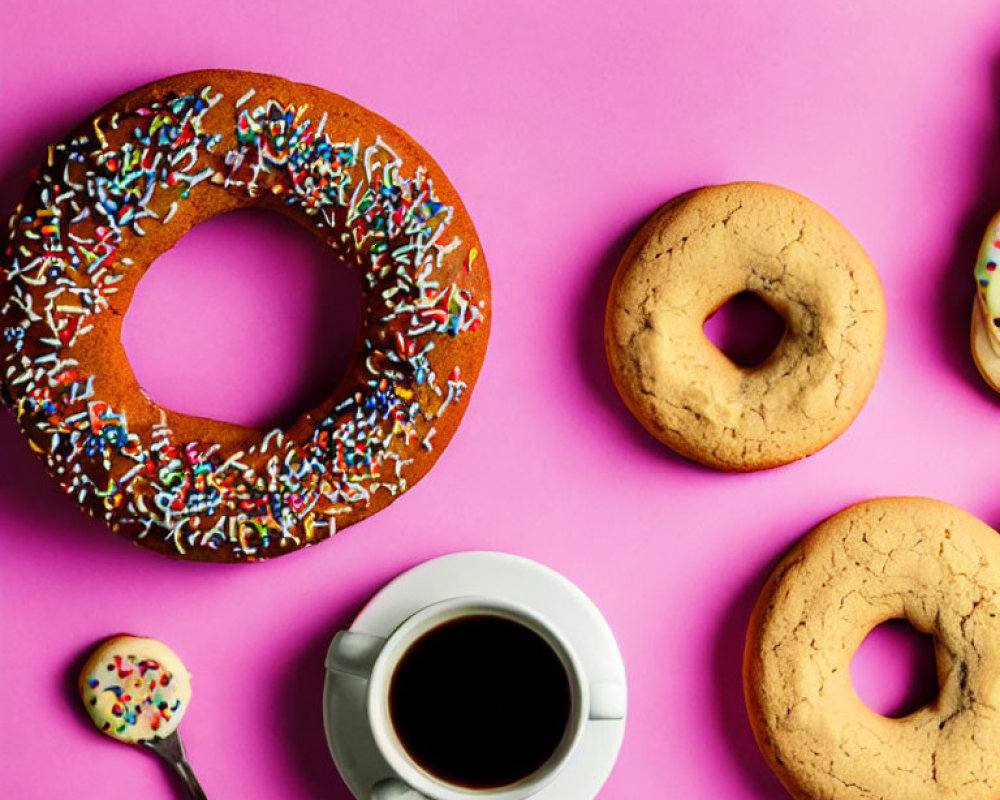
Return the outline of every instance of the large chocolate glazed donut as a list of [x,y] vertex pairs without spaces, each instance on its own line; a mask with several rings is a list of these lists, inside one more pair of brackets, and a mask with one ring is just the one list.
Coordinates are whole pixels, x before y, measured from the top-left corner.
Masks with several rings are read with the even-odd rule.
[[[113,530],[159,552],[192,560],[231,561],[264,559],[315,543],[385,507],[426,473],[455,432],[482,361],[488,334],[489,282],[479,240],[456,192],[432,158],[401,130],[375,114],[326,91],[261,74],[205,70],[169,78],[131,92],[100,111],[58,144],[49,148],[10,224],[9,240],[0,257],[0,386],[32,448],[42,456],[52,477],[90,514],[105,519]],[[136,285],[151,262],[196,224],[217,214],[243,206],[261,206],[282,212],[307,228],[363,271],[364,311],[358,342],[345,376],[332,394],[285,429],[260,430],[184,415],[158,406],[138,386],[120,343],[121,322]]]

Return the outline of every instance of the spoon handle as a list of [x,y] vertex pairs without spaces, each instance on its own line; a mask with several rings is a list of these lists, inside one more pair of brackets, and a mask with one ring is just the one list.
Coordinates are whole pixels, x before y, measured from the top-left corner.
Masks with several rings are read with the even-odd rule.
[[143,744],[156,753],[173,768],[180,778],[191,800],[208,800],[188,761],[178,731],[164,738],[157,738],[143,741]]

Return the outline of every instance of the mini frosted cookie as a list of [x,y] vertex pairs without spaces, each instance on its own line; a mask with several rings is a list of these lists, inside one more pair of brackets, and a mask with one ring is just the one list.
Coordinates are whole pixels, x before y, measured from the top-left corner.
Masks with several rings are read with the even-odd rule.
[[[174,76],[137,89],[102,108],[47,152],[12,219],[7,246],[0,251],[0,394],[12,406],[22,431],[62,489],[87,512],[144,547],[189,560],[244,561],[274,557],[321,541],[384,508],[426,475],[458,427],[484,356],[488,332],[490,282],[475,229],[454,188],[428,153],[389,121],[333,93],[263,74],[216,70]],[[262,430],[185,415],[157,405],[138,385],[121,346],[121,325],[137,284],[154,259],[199,222],[247,205],[285,213],[360,270],[364,311],[353,355],[340,385],[288,427]]]
[[977,290],[971,317],[971,347],[974,361],[984,380],[996,391],[1000,392],[1000,281],[995,280],[1000,257],[1000,212],[992,218],[983,237],[974,271]]
[[[838,437],[857,415],[875,383],[883,351],[886,321],[882,287],[870,259],[846,229],[818,205],[793,192],[764,183],[742,183],[697,189],[668,202],[639,231],[620,262],[609,294],[605,324],[606,351],[613,379],[627,407],[652,435],[684,456],[717,469],[742,472],[773,467],[807,456]],[[703,323],[732,297],[747,290],[762,298],[786,321],[786,331],[774,352],[762,364],[748,368],[735,365],[706,338]]]
[[[854,505],[821,523],[790,550],[768,579],[751,615],[742,677],[751,725],[763,756],[796,800],[995,800],[1000,794],[1000,555],[1000,538],[995,531],[966,512],[942,502],[923,498],[887,498]],[[934,636],[940,693],[936,700],[902,719],[887,718],[869,709],[854,692],[849,664],[862,641],[879,624],[905,617],[917,630]]]
[[80,674],[79,689],[84,705],[98,729],[114,738],[127,743],[135,743],[156,738],[166,738],[176,730],[186,712],[191,696],[190,676],[177,655],[163,643],[156,640],[123,635],[114,637],[102,643],[89,657]]

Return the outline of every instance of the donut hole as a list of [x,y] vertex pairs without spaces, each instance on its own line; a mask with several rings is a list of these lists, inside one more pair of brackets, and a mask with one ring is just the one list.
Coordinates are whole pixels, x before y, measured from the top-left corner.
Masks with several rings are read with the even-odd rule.
[[854,688],[860,699],[872,710],[886,717],[897,718],[906,716],[933,702],[939,693],[935,662],[933,637],[916,630],[906,619],[895,619],[886,622],[873,629],[862,643],[851,663],[851,675]]
[[279,212],[245,207],[200,223],[154,261],[138,284],[122,326],[121,342],[140,386],[160,405],[176,412],[253,427],[284,427],[329,395],[345,373],[363,317],[359,270],[348,268],[332,249]]
[[766,302],[753,292],[745,291],[737,294],[728,300],[705,321],[703,328],[708,339],[738,367],[753,367],[762,364],[774,352],[784,335],[786,327],[785,320]]

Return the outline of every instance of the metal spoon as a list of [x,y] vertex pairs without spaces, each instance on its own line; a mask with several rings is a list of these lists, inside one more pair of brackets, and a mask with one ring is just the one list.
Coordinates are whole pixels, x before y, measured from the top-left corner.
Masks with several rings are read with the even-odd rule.
[[179,732],[175,730],[172,734],[164,738],[143,739],[142,744],[154,752],[173,768],[180,778],[191,800],[208,800],[197,779],[187,759],[183,744],[179,736]]

